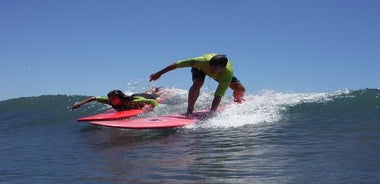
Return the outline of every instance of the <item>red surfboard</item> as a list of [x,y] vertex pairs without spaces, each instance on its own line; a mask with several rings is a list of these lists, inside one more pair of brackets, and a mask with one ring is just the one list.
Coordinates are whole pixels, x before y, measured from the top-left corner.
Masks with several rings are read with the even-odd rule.
[[199,111],[195,112],[189,117],[188,115],[184,114],[177,114],[162,116],[145,118],[135,119],[114,120],[112,121],[95,121],[89,122],[92,124],[102,126],[112,127],[116,128],[135,129],[149,129],[172,128],[181,127],[195,123],[199,121],[207,119],[209,110],[202,110],[204,111]]
[[117,111],[113,109],[111,109],[107,111],[106,112],[90,116],[84,117],[78,119],[78,122],[89,121],[93,121],[110,120],[114,120],[118,119],[129,118],[135,116],[136,116],[145,112],[143,109],[135,109],[123,111]]

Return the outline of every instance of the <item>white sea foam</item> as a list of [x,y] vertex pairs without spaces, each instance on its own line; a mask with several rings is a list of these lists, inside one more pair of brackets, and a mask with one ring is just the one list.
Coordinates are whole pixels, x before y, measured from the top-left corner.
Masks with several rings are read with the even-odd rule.
[[[226,102],[226,107],[214,117],[204,122],[188,126],[187,128],[205,128],[209,127],[216,128],[225,128],[238,127],[248,125],[253,125],[261,123],[271,123],[280,121],[283,117],[283,112],[287,107],[302,103],[314,102],[321,101],[328,101],[331,95],[324,93],[296,93],[290,94],[282,93],[271,91],[264,91],[257,95],[247,95],[245,103],[239,104],[232,102]],[[201,103],[208,103],[210,106],[211,101],[206,102]]]
[[[330,100],[332,96],[337,94],[319,93],[284,93],[268,90],[264,90],[256,94],[247,94],[245,98],[245,102],[241,104],[234,103],[231,96],[227,96],[223,97],[222,106],[223,110],[217,113],[218,114],[214,117],[199,123],[190,125],[184,128],[196,129],[197,128],[227,128],[238,127],[263,123],[272,123],[279,122],[283,117],[283,112],[287,107],[296,105],[302,103],[310,103]],[[173,88],[164,88],[164,93],[167,97],[165,101],[160,104],[154,111],[142,116],[155,116],[180,113],[185,113],[187,106],[188,90]],[[196,103],[195,108],[197,110],[210,109],[213,97],[213,92],[204,90],[201,93]]]

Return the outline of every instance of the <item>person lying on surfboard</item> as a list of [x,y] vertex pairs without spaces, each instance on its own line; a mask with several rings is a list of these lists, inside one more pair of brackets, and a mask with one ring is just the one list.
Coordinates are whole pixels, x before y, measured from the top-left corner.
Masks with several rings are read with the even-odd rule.
[[206,54],[199,57],[192,58],[178,61],[172,64],[157,72],[150,75],[150,81],[154,81],[160,78],[164,74],[168,72],[177,68],[192,67],[191,71],[192,73],[193,84],[190,88],[188,96],[188,103],[187,114],[192,114],[194,110],[194,106],[197,99],[200,93],[200,89],[204,82],[206,75],[216,80],[219,84],[214,94],[214,97],[210,111],[212,112],[216,111],[221,101],[221,99],[225,94],[225,93],[229,86],[233,91],[234,101],[240,103],[244,100],[245,88],[241,82],[233,75],[233,69],[231,63],[225,55],[215,54]]
[[[84,100],[73,104],[72,109],[75,109],[87,103],[94,101],[107,104],[112,106],[116,111],[121,111],[133,109],[142,109],[147,107],[152,109],[158,105],[158,103],[157,98],[160,97],[161,93],[160,88],[156,88],[148,90],[144,93],[139,93],[133,94],[129,96],[123,93],[122,91],[118,90],[113,90],[108,93],[107,97],[103,96],[91,96]],[[145,105],[148,105],[149,103],[150,107]]]

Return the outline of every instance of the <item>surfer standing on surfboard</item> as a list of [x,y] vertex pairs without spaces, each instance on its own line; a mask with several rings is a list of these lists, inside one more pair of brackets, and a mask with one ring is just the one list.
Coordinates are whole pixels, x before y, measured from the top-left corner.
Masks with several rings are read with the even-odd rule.
[[225,94],[225,93],[229,86],[233,91],[234,101],[240,103],[244,100],[245,89],[241,82],[233,75],[233,69],[231,63],[225,55],[217,54],[206,54],[199,57],[191,58],[183,60],[178,61],[153,74],[150,75],[150,81],[154,81],[160,78],[164,74],[168,72],[177,68],[192,67],[191,71],[192,75],[193,84],[190,88],[188,96],[188,103],[187,114],[192,114],[194,110],[194,106],[200,93],[200,89],[204,82],[206,74],[215,80],[216,80],[219,84],[214,94],[214,97],[210,111],[216,111],[221,101],[221,99]]
[[152,109],[158,105],[157,98],[160,97],[161,93],[160,88],[153,88],[155,89],[148,90],[144,93],[139,93],[133,94],[129,96],[123,93],[122,91],[118,90],[113,90],[108,93],[107,97],[101,96],[93,96],[89,97],[83,101],[77,102],[72,106],[72,110],[78,108],[83,105],[92,101],[96,101],[102,103],[104,103],[110,105],[117,111],[121,111],[133,109],[141,109],[147,107],[146,105],[150,105],[151,110]]

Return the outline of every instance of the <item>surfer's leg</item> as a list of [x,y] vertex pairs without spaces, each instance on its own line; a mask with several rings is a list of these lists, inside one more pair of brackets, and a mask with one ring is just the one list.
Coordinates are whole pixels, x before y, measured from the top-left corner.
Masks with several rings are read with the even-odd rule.
[[233,91],[233,97],[235,102],[241,103],[243,100],[244,102],[245,88],[241,82],[235,77],[234,76],[230,84],[230,87]]
[[204,82],[205,78],[205,76],[204,72],[198,69],[194,68],[193,67],[191,71],[192,73],[192,77],[193,83],[189,90],[188,99],[188,103],[187,114],[192,114],[194,110],[194,106],[200,93],[200,89],[202,86]]

